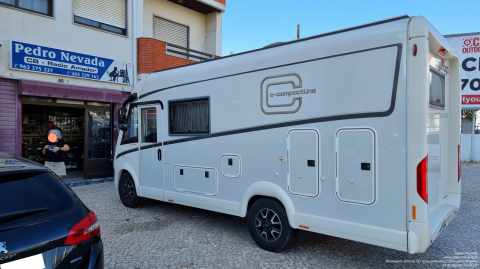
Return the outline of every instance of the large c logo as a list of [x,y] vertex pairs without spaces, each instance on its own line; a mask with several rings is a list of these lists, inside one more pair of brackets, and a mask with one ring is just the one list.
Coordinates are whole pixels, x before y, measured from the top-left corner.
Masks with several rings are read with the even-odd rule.
[[[296,97],[292,98],[290,103],[276,104],[271,104],[269,101],[269,87],[276,86],[284,84],[291,84],[293,89],[297,89],[302,87],[302,81],[300,75],[293,73],[286,74],[266,77],[261,84],[261,108],[263,112],[268,115],[277,114],[286,114],[293,113],[297,112],[300,108],[302,103],[302,97]],[[271,96],[290,96],[287,92],[271,94]],[[290,109],[285,109],[285,107],[293,107]],[[269,81],[268,85],[264,82]],[[266,85],[264,90],[264,84]],[[297,103],[297,105],[294,104]]]

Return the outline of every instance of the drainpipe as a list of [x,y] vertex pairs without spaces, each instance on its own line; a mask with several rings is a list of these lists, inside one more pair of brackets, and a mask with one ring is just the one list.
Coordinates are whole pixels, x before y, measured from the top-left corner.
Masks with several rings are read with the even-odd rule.
[[133,24],[132,28],[132,32],[133,52],[133,87],[135,87],[137,83],[137,45],[136,38],[137,36],[136,31],[137,33],[136,24],[137,24],[136,17],[136,0],[132,0],[132,24]]
[[473,162],[473,158],[474,144],[475,126],[476,120],[476,110],[471,110],[473,111],[472,124],[471,144],[470,161],[471,162]]

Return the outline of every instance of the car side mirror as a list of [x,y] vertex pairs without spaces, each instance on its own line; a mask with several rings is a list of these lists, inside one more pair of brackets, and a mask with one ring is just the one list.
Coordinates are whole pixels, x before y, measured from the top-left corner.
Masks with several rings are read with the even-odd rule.
[[127,108],[123,107],[121,107],[118,111],[119,121],[118,125],[120,130],[124,131],[124,132],[128,129],[127,112]]

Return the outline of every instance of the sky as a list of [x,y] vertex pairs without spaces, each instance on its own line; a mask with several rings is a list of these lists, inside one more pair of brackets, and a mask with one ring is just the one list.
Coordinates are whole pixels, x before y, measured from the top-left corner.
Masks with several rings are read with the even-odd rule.
[[229,55],[231,51],[237,53],[262,47],[275,42],[292,40],[297,38],[297,24],[300,24],[300,38],[341,29],[406,14],[410,16],[425,16],[443,35],[461,33],[480,32],[480,0],[452,0],[448,1],[442,0],[365,0],[361,1],[345,0],[261,0],[226,0],[226,11],[223,16],[222,56]]

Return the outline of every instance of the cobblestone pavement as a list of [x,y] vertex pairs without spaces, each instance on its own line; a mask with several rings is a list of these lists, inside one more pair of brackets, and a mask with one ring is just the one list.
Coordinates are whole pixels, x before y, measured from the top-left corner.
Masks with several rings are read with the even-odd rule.
[[249,235],[246,223],[246,219],[179,205],[150,200],[145,201],[139,208],[132,209],[124,207],[112,182],[74,187],[73,189],[90,208],[95,211],[100,221],[102,238],[105,245],[105,268],[112,268],[378,268],[382,267],[405,268],[440,268],[443,264],[435,263],[387,263],[386,260],[430,261],[444,259],[448,256],[461,256],[457,252],[480,252],[480,164],[463,164],[462,169],[462,202],[459,214],[434,242],[425,253],[413,255],[407,253],[319,234],[305,232],[300,234],[292,246],[280,253],[271,253],[258,248]]

